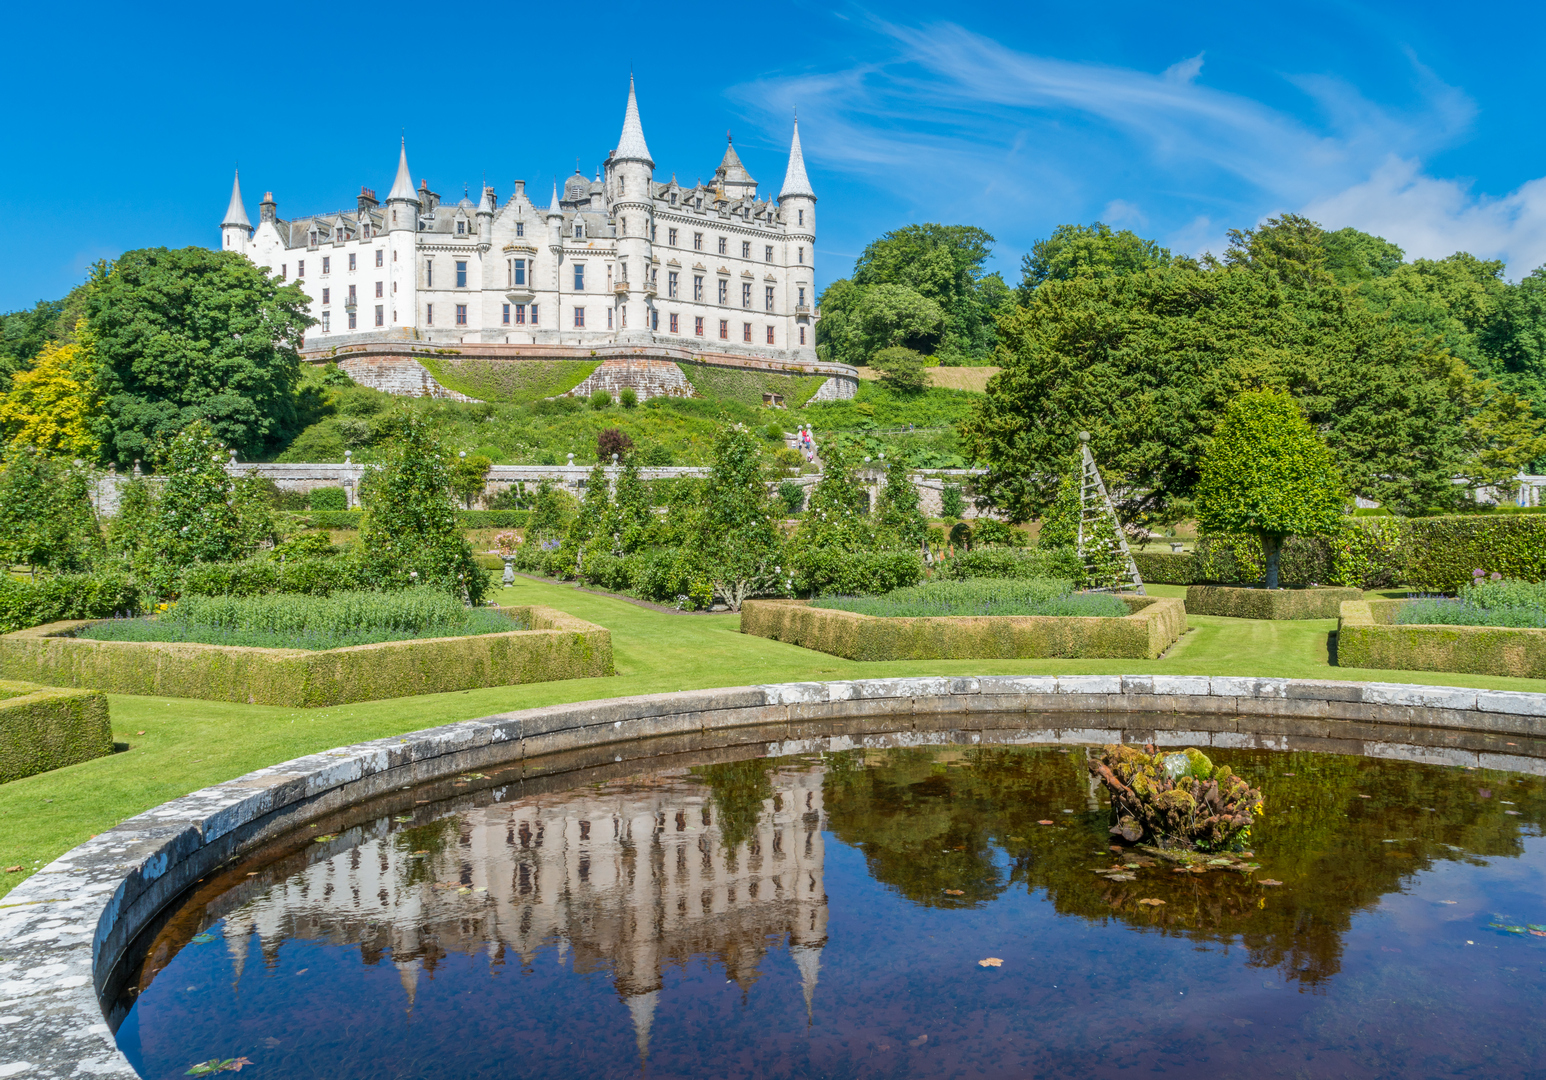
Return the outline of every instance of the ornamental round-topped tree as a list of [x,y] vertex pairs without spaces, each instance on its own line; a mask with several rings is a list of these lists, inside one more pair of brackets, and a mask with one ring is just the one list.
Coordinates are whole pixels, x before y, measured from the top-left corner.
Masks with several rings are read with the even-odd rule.
[[1264,391],[1242,393],[1225,411],[1202,463],[1195,498],[1198,523],[1209,533],[1251,533],[1261,538],[1266,562],[1266,586],[1271,590],[1279,587],[1279,558],[1283,539],[1291,535],[1325,535],[1339,526],[1345,499],[1343,480],[1327,447],[1288,395]]

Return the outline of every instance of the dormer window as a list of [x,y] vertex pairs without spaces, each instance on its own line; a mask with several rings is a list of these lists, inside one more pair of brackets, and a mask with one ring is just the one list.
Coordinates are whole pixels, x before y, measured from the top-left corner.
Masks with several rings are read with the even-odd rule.
[[515,224],[515,236],[519,238],[524,236],[524,221],[517,221]]
[[579,222],[575,222],[573,229],[573,236],[577,239],[583,238],[584,232],[583,224]]
[[700,211],[703,209],[703,200],[701,196],[696,198],[696,209]]
[[319,242],[319,234],[317,230],[312,230],[309,234],[309,246],[314,247],[318,246]]
[[456,223],[456,231],[458,235],[465,235],[466,231],[466,224],[465,220],[458,219]]

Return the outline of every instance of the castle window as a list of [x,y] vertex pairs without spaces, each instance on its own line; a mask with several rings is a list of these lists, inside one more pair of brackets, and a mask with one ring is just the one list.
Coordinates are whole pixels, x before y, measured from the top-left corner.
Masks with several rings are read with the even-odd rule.
[[325,311],[322,314],[322,331],[325,333],[330,331],[330,313]]
[[515,317],[515,324],[524,325],[526,321],[526,306],[523,304],[517,304],[514,311]]
[[724,305],[728,303],[728,281],[724,280],[718,281],[718,303]]
[[279,277],[280,281],[286,280],[287,276],[287,264],[281,264],[281,271]]
[[693,244],[694,250],[702,251],[703,247],[703,234],[700,232],[694,232],[693,237]]
[[619,309],[620,319],[620,327],[626,329],[628,324],[627,321],[627,309],[625,305]]
[[750,308],[752,300],[752,284],[748,282],[742,284],[742,290],[741,303],[743,308]]
[[357,324],[356,320],[357,316],[355,310],[349,310],[347,314],[347,320],[348,328],[352,330],[357,328]]
[[772,245],[765,245],[765,262],[770,263],[774,262],[774,249]]
[[461,326],[467,326],[467,305],[463,304],[459,304],[455,306],[455,317],[456,325]]
[[574,225],[573,237],[577,239],[583,238],[584,232],[584,228],[583,223],[577,221]]
[[728,251],[728,240],[725,236],[718,238],[718,254],[725,255]]
[[522,285],[526,284],[526,259],[516,259],[514,271],[514,284],[518,285]]
[[433,260],[430,259],[425,261],[425,284],[427,288],[433,288]]
[[752,324],[748,323],[743,323],[743,341],[749,344],[752,340]]
[[433,304],[426,304],[426,315],[425,319],[426,325],[433,325]]
[[356,253],[351,253],[348,255],[349,269],[351,271],[357,270]]
[[676,312],[669,315],[669,329],[670,333],[675,334],[679,333],[679,316]]
[[775,287],[768,285],[765,289],[765,309],[770,312],[774,310]]
[[798,305],[803,306],[806,304],[805,289],[804,285],[803,286],[798,287],[798,299],[797,301]]
[[775,333],[773,325],[766,327],[766,344],[771,345],[775,344],[774,337]]
[[582,307],[576,307],[574,310],[574,327],[577,329],[583,329],[585,325],[585,309]]
[[694,275],[693,298],[695,302],[702,302],[704,298],[704,279],[702,275]]
[[539,305],[533,303],[530,310],[531,314],[531,325],[538,325],[539,321]]
[[696,200],[696,209],[700,211],[703,209],[703,200],[700,195]]
[[303,278],[305,274],[305,264],[304,260],[299,260],[298,265],[297,274],[298,278]]
[[375,298],[382,298],[384,294],[384,282],[380,281],[375,281]]
[[652,308],[650,317],[651,321],[651,329],[658,332],[659,328],[659,311]]
[[657,235],[657,229],[653,222],[650,226],[650,239],[652,243],[656,241]]
[[607,311],[607,329],[613,329],[613,309],[609,308]]
[[677,245],[678,237],[678,230],[675,228],[668,228],[668,245],[673,247]]
[[573,266],[573,277],[574,291],[581,292],[585,291],[585,263],[575,263]]
[[322,274],[326,275],[330,273],[330,257],[325,256],[322,260]]
[[749,260],[751,256],[751,243],[748,241],[743,241],[741,247],[741,258]]
[[356,287],[353,283],[348,286],[348,303],[351,307],[357,302],[357,294]]
[[456,286],[464,289],[467,285],[467,261],[456,261]]
[[670,196],[670,205],[676,206],[678,197],[676,193],[673,192]]
[[804,223],[804,213],[803,209],[797,210],[798,225],[803,227]]
[[723,340],[728,340],[728,320],[719,320],[719,338]]
[[317,230],[310,230],[308,237],[308,246],[315,248],[318,246],[319,240],[319,235]]
[[511,306],[508,302],[502,305],[502,323],[508,326],[511,322]]
[[322,291],[322,302],[325,306],[330,303],[330,288],[324,288]]
[[374,311],[375,313],[375,325],[379,327],[384,325],[384,305],[375,305]]
[[797,250],[798,257],[797,258],[798,263],[803,264],[804,262],[804,251],[803,247],[798,247]]
[[384,265],[384,249],[376,249],[375,254],[375,266],[379,268]]
[[696,336],[704,336],[704,321],[703,317],[695,317],[695,332]]
[[806,344],[806,329],[804,325],[801,325],[799,329],[799,337],[801,346]]
[[516,237],[524,237],[524,221],[517,221],[515,224],[515,233]]
[[667,290],[668,298],[676,298],[678,294],[678,280],[679,274],[675,271],[668,271],[668,285]]
[[458,235],[465,235],[466,231],[466,221],[458,219],[456,223],[456,231]]

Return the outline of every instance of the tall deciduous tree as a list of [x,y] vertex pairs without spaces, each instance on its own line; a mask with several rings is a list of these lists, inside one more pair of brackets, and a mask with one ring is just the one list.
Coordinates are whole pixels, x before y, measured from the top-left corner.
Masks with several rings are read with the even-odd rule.
[[1270,590],[1278,587],[1281,541],[1290,535],[1330,535],[1340,526],[1345,497],[1342,479],[1328,449],[1291,398],[1282,393],[1256,392],[1242,394],[1225,410],[1202,462],[1195,497],[1197,520],[1208,532],[1253,534],[1261,538],[1266,559],[1266,584]]
[[221,439],[247,457],[260,457],[295,433],[299,354],[304,330],[312,321],[306,311],[308,300],[296,283],[281,284],[242,255],[191,247],[178,250],[155,248],[127,252],[93,281],[87,295],[86,318],[93,337],[103,414],[97,431],[107,457],[121,464],[149,455],[151,443],[203,419]]
[[59,345],[47,341],[37,355],[31,367],[13,374],[10,392],[0,396],[0,438],[35,448],[47,455],[96,461],[101,448],[92,429],[98,405],[94,390],[91,356],[80,344]]
[[714,462],[703,489],[703,502],[698,524],[706,566],[715,589],[732,611],[739,611],[743,600],[763,593],[781,590],[783,539],[762,473],[759,442],[753,433],[738,425],[726,427],[716,440]]
[[1034,243],[1031,251],[1023,256],[1021,265],[1022,277],[1017,293],[1018,303],[1029,303],[1036,289],[1049,280],[1067,280],[1086,277],[1101,278],[1136,272],[1170,264],[1172,257],[1169,250],[1128,230],[1114,231],[1107,225],[1098,221],[1088,226],[1069,224],[1059,226],[1050,237]]
[[39,569],[74,572],[87,570],[103,554],[103,540],[89,496],[90,478],[80,467],[49,457],[31,446],[14,443],[8,447],[0,474],[0,559],[6,564],[26,564],[34,573]]

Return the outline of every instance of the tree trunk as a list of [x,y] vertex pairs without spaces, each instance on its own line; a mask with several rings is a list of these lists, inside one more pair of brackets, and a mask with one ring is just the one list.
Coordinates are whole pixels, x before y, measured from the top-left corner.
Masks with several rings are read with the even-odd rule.
[[1279,569],[1281,546],[1281,538],[1274,536],[1263,536],[1263,545],[1266,562],[1266,589],[1279,589]]

